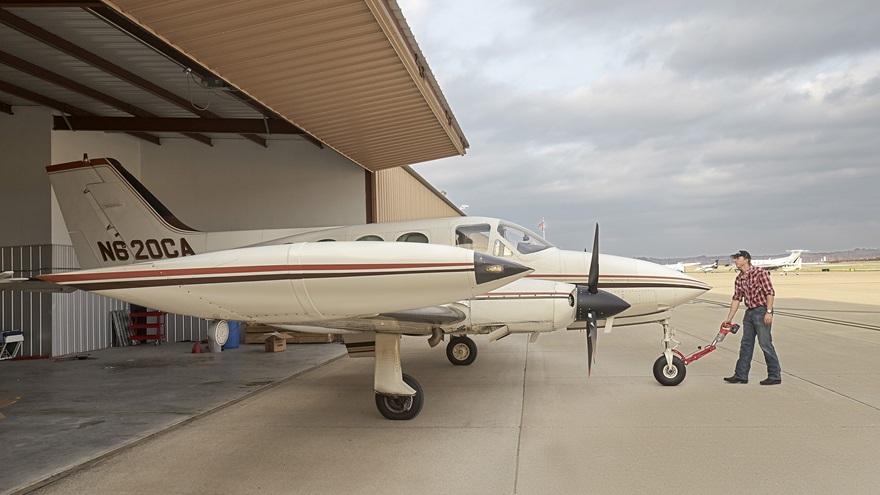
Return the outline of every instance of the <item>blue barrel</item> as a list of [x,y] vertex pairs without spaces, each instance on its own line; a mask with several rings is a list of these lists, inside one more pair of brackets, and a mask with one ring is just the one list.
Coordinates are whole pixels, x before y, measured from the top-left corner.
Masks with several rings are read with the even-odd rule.
[[239,339],[240,341],[239,330],[240,322],[236,321],[227,321],[229,329],[229,333],[227,341],[223,346],[225,349],[238,348],[239,346]]

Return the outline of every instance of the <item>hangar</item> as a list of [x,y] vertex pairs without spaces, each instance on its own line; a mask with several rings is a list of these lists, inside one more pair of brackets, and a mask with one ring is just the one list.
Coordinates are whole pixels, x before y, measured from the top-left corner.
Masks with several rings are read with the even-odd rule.
[[[408,165],[465,153],[469,146],[395,0],[262,0],[217,2],[213,0],[0,1],[0,271],[12,271],[19,277],[77,269],[76,257],[45,172],[46,165],[80,160],[83,156],[116,158],[189,224],[203,231],[343,225],[462,215],[461,211],[415,172]],[[25,331],[22,356],[57,356],[111,346],[109,312],[126,304],[88,293],[55,294],[0,292],[0,329]],[[168,315],[168,340],[191,340],[204,337],[208,324],[192,318]]]

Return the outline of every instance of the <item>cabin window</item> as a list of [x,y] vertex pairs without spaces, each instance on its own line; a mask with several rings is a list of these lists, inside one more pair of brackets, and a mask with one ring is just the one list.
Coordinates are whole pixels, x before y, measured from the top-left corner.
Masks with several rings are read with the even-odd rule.
[[403,234],[397,238],[397,242],[406,242],[425,243],[429,243],[428,237],[424,234],[419,232],[412,232]]
[[480,252],[489,252],[489,240],[491,229],[490,224],[477,224],[475,225],[465,225],[457,227],[455,236],[456,242],[456,246]]
[[336,240],[334,239],[321,239],[316,242],[336,242]]
[[381,237],[377,235],[365,235],[355,240],[358,241],[379,241],[381,242],[385,240]]

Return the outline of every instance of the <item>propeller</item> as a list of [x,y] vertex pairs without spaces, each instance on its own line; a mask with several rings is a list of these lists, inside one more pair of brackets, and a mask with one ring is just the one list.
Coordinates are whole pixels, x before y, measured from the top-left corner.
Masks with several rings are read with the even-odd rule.
[[588,278],[588,283],[586,287],[578,286],[577,291],[577,302],[576,321],[586,321],[587,334],[588,374],[591,375],[592,366],[595,361],[595,354],[597,346],[598,327],[597,322],[599,318],[607,319],[620,313],[630,307],[629,303],[614,294],[598,289],[599,275],[599,251],[598,247],[599,233],[599,226],[596,224]]

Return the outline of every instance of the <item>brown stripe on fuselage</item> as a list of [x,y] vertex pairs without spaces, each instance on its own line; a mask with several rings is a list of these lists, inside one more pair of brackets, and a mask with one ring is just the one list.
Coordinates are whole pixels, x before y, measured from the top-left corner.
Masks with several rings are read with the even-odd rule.
[[[91,273],[74,273],[46,275],[37,278],[56,283],[67,283],[92,280],[102,280],[125,279],[157,277],[194,276],[205,275],[262,273],[269,272],[302,272],[317,271],[395,269],[403,270],[433,268],[454,268],[469,270],[474,266],[470,263],[407,263],[395,264],[327,264],[305,265],[266,265],[231,267],[197,268],[163,269]],[[410,273],[405,270],[399,273]],[[435,270],[439,272],[445,270]]]
[[[218,284],[286,280],[345,278],[351,278],[371,276],[405,275],[416,274],[445,273],[457,273],[473,271],[471,267],[462,269],[444,270],[381,271],[365,272],[330,273],[281,273],[257,275],[242,274],[238,276],[170,278],[144,280],[122,279],[113,281],[99,280],[92,282],[69,282],[65,284],[88,291],[114,290],[136,288],[145,288]],[[48,278],[53,276],[40,277],[50,281]]]

